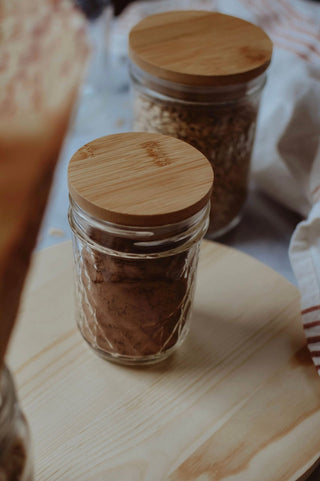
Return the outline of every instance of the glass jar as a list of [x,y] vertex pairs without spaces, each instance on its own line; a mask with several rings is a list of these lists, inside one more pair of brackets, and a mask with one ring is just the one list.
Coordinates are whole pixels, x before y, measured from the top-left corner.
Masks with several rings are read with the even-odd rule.
[[21,410],[17,398],[15,388],[11,374],[7,367],[4,367],[1,372],[0,385],[0,481],[33,481],[33,465],[32,461],[29,430],[26,419]]
[[[88,37],[90,45],[90,55],[85,77],[80,90],[72,125],[73,132],[78,135],[96,132],[97,126],[102,125],[105,131],[106,118],[106,106],[110,94],[109,55],[109,45],[111,25],[113,14],[113,8],[110,2],[106,1],[100,3],[76,0],[76,3],[82,8],[88,19]],[[103,8],[102,12],[99,10]]]
[[88,33],[91,45],[91,56],[88,68],[87,76],[82,88],[82,93],[87,96],[96,96],[106,91],[108,75],[107,74],[110,31],[113,14],[113,6],[106,1],[106,6],[99,16],[94,18],[89,18],[88,27]]
[[117,225],[92,218],[70,199],[69,222],[73,232],[73,239],[76,285],[77,322],[81,333],[90,346],[105,358],[124,363],[152,363],[165,358],[183,341],[189,329],[189,323],[195,285],[195,278],[199,254],[200,241],[207,230],[209,209],[208,205],[199,213],[179,223],[162,227],[142,228]]
[[[192,147],[175,139],[151,134],[131,134],[104,137],[115,154],[114,137],[120,140],[119,145],[123,148],[129,138],[128,158],[129,174],[124,166],[126,159],[119,163],[105,153],[105,167],[101,167],[103,162],[101,144],[93,142],[83,147],[75,160],[70,162],[68,175],[70,194],[69,221],[73,234],[73,241],[76,293],[76,314],[78,327],[84,339],[103,358],[125,364],[145,364],[157,362],[165,358],[182,343],[189,329],[200,243],[207,229],[210,207],[210,194],[212,182],[212,170],[206,158],[193,149],[201,158],[201,165],[194,165],[194,183],[198,178],[202,192],[194,205],[195,196],[191,201],[182,193],[181,199],[185,206],[189,205],[182,215],[181,204],[174,216],[171,208],[169,213],[164,214],[164,208],[158,209],[165,195],[166,202],[170,204],[170,198],[178,200],[174,178],[175,162],[180,162],[177,148],[182,144],[184,162],[186,153]],[[105,210],[92,209],[92,199],[96,199],[96,192],[106,192],[114,187],[114,179],[119,179],[119,186],[124,190],[119,205],[126,214],[127,223],[110,221],[109,206],[114,203],[112,194],[102,201]],[[93,179],[95,151],[99,153],[97,163],[100,170],[99,180],[105,175],[104,189],[99,185],[93,189],[90,201],[88,193],[91,189],[86,179]],[[137,195],[135,211],[131,221],[127,213],[129,206],[123,208],[123,203],[131,202],[133,194]],[[159,172],[163,181],[162,186],[158,180],[150,198],[150,186]],[[183,183],[189,177],[180,173],[176,179],[183,193]],[[135,150],[137,163],[130,163],[130,157],[134,155],[131,145],[136,138]],[[147,171],[143,168],[141,177],[136,178],[144,161],[151,170]],[[147,217],[139,214],[151,209],[154,214]],[[171,158],[167,149],[168,145],[175,147]],[[164,157],[155,159],[155,153],[162,150]],[[84,162],[84,157],[89,152],[88,163]],[[172,189],[168,188],[169,181],[173,182]],[[155,209],[162,214],[158,218]],[[204,187],[202,179],[206,179]]]
[[262,89],[266,80],[265,73],[247,83],[234,86],[214,87],[191,87],[152,77],[131,62],[130,68],[133,98],[133,131],[155,132],[176,137],[193,145],[207,157],[214,168],[215,176],[215,186],[212,196],[212,206],[208,236],[215,238],[222,235],[237,225],[241,218],[242,212],[247,196],[251,156],[255,135],[257,117]]
[[[132,87],[133,105],[133,130],[159,133],[176,137],[191,144],[206,156],[214,168],[215,184],[212,194],[210,222],[207,237],[215,238],[224,234],[239,223],[247,195],[251,156],[255,135],[257,117],[261,95],[266,79],[265,70],[270,62],[272,45],[266,34],[259,28],[240,19],[210,12],[174,12],[174,30],[166,27],[172,21],[172,11],[164,14],[151,16],[143,20],[130,32],[129,51],[131,59],[129,64]],[[256,55],[257,61],[253,64],[247,60],[239,61],[244,55],[248,48],[248,57]],[[237,31],[237,37],[224,37],[225,32]],[[257,52],[253,52],[252,41],[256,37]],[[218,35],[217,41],[208,42],[212,35]],[[186,39],[186,23],[189,30]],[[194,68],[191,60],[194,56]]]

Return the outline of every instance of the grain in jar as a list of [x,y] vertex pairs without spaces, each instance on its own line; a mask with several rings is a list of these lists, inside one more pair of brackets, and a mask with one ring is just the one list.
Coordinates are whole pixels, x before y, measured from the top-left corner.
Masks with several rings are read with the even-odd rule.
[[215,174],[215,184],[212,196],[210,221],[208,236],[212,238],[222,235],[239,222],[247,195],[251,156],[261,93],[266,80],[265,72],[271,60],[272,44],[268,36],[258,27],[241,19],[213,12],[197,11],[177,11],[153,15],[142,20],[131,30],[129,40],[130,71],[133,89],[133,130],[138,131],[157,132],[184,140],[200,150],[211,161]]

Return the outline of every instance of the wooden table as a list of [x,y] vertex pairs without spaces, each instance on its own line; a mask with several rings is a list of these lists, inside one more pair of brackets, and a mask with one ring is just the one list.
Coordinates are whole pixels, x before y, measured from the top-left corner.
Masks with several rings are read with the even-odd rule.
[[203,242],[191,332],[181,349],[169,359],[160,364],[141,369],[123,367],[101,360],[86,345],[77,330],[74,317],[71,243],[67,242],[35,254],[33,270],[26,289],[20,319],[10,350],[8,362],[15,374],[21,400],[31,426],[35,450],[36,481],[143,481],[256,481],[295,480],[303,476],[320,459],[320,381],[308,355],[300,322],[298,290],[269,268],[244,254],[218,244]]

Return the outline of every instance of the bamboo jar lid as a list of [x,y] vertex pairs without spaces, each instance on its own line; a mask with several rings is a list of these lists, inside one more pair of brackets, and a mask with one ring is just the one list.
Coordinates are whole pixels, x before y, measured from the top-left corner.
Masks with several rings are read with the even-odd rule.
[[84,211],[99,219],[122,225],[135,226],[156,226],[178,222],[198,212],[209,201],[213,182],[213,170],[207,158],[191,145],[172,137],[149,133],[122,133],[98,138],[79,149],[70,160],[68,170],[68,184],[71,197]]
[[150,16],[142,20],[131,30],[129,38],[129,55],[134,64],[146,72],[159,78],[188,85],[203,86],[216,86],[240,83],[251,80],[265,71],[271,61],[272,51],[272,42],[266,33],[260,28],[246,21],[235,17],[214,12],[202,11],[171,11]]

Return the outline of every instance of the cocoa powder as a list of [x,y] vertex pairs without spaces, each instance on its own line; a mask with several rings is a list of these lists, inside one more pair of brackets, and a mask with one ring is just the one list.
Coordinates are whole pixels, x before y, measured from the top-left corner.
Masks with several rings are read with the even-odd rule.
[[4,446],[1,448],[0,459],[0,481],[31,481],[31,477],[26,478],[24,474],[25,473],[26,457],[26,450],[24,442],[22,438],[17,437],[9,443],[9,445]]
[[[122,257],[124,253],[134,250],[131,239],[112,240],[111,236],[103,235],[97,230],[91,228],[90,237],[106,247],[113,246],[115,256],[80,243],[78,247],[81,257],[78,275],[79,314],[78,319],[80,331],[87,342],[94,348],[114,356],[135,357],[153,356],[169,350],[181,339],[183,330],[187,330],[186,322],[189,316],[193,296],[196,266],[198,257],[199,242],[186,251],[167,256],[152,258],[142,257],[138,258]],[[121,249],[120,253],[114,249]]]

